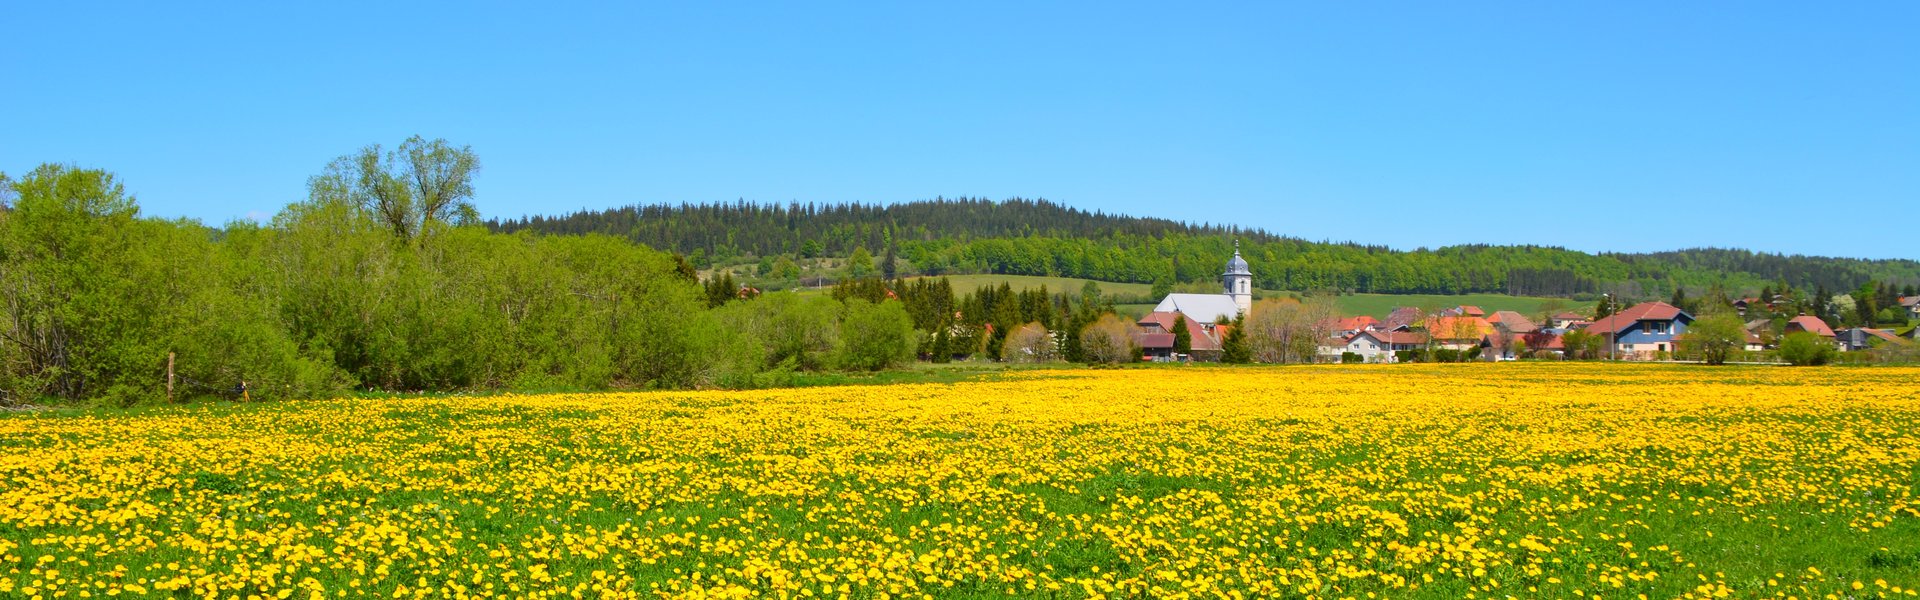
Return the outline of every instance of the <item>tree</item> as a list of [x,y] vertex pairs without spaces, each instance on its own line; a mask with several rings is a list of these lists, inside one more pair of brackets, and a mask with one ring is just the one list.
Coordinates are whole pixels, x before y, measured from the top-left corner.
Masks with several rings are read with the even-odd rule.
[[1154,280],[1150,289],[1150,294],[1152,298],[1164,298],[1172,292],[1174,287],[1172,279],[1166,276],[1161,276]]
[[1821,336],[1807,332],[1795,332],[1784,337],[1779,345],[1778,352],[1782,359],[1795,366],[1816,366],[1826,364],[1834,359],[1838,352],[1833,343]]
[[1878,281],[1868,281],[1857,289],[1851,294],[1855,309],[1855,324],[1864,327],[1874,327],[1877,323],[1877,315],[1879,310],[1880,291]]
[[1674,284],[1673,293],[1668,303],[1674,306],[1690,313],[1697,312],[1691,305],[1683,285]]
[[1020,326],[1010,333],[1004,343],[1004,357],[1007,362],[1034,363],[1052,362],[1058,358],[1058,347],[1049,331],[1037,321]]
[[1612,296],[1603,296],[1596,306],[1595,311],[1595,320],[1603,319],[1613,314],[1616,303]]
[[1736,314],[1723,310],[1716,310],[1690,324],[1685,333],[1678,341],[1678,349],[1684,353],[1696,356],[1703,362],[1710,365],[1723,365],[1735,351],[1743,347],[1746,339],[1744,324]]
[[882,274],[882,279],[889,281],[893,281],[898,279],[897,255],[895,245],[889,241],[885,249],[881,264]]
[[1172,329],[1172,333],[1174,337],[1174,346],[1173,351],[1178,354],[1192,354],[1192,337],[1187,324],[1188,319],[1183,314],[1176,312]]
[[1132,360],[1137,345],[1135,333],[1138,328],[1136,324],[1111,313],[1100,315],[1098,320],[1083,329],[1080,336],[1082,358],[1088,362],[1115,364]]
[[888,301],[875,304],[854,298],[846,303],[845,315],[841,324],[841,338],[844,342],[841,364],[844,368],[873,371],[877,371],[902,364],[912,359],[917,340],[910,316],[898,301]]
[[474,191],[471,179],[480,167],[477,157],[468,146],[452,147],[443,139],[428,141],[414,135],[394,151],[383,152],[378,143],[333,161],[322,174],[309,180],[310,198],[318,202],[341,202],[361,207],[370,213],[398,239],[413,243],[437,224],[459,225],[478,222],[478,213],[471,201]]
[[874,260],[871,254],[863,247],[857,247],[848,259],[848,277],[854,279],[863,279],[874,276]]
[[1234,322],[1222,342],[1221,362],[1229,364],[1245,364],[1251,362],[1252,354],[1245,331],[1245,318],[1241,317]]

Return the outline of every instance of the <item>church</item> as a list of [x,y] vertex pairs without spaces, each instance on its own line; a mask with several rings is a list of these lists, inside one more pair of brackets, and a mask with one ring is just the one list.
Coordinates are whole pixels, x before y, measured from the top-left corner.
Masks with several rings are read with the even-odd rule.
[[1193,354],[1218,356],[1227,329],[1215,324],[1223,320],[1229,322],[1251,311],[1253,287],[1248,263],[1242,258],[1236,241],[1235,250],[1222,275],[1222,294],[1173,293],[1166,296],[1153,310],[1138,321],[1142,334],[1139,341],[1144,357],[1150,360],[1169,360],[1181,358],[1173,356],[1173,327],[1178,320],[1185,320],[1190,336]]
[[1169,294],[1154,308],[1153,312],[1179,312],[1199,322],[1212,324],[1222,317],[1230,321],[1250,311],[1252,303],[1252,292],[1251,275],[1248,263],[1242,258],[1236,241],[1234,254],[1228,262],[1222,276],[1223,294],[1197,294],[1177,293]]

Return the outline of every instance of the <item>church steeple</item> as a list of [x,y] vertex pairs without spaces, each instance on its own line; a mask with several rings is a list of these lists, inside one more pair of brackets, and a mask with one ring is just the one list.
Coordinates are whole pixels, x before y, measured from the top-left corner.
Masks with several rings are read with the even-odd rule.
[[1251,274],[1248,263],[1241,256],[1237,239],[1234,254],[1227,264],[1222,281],[1225,294],[1233,299],[1242,315],[1250,313],[1252,295]]

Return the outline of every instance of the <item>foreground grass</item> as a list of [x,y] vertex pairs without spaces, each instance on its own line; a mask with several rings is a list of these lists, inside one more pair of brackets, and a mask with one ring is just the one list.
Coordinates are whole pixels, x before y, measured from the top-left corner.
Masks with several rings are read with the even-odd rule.
[[755,391],[416,398],[14,414],[0,421],[0,596],[41,597],[123,594],[538,597],[547,595],[1072,597],[1214,595],[1321,597],[1505,597],[1912,596],[1920,580],[1920,382],[1920,368],[1798,369],[1590,364],[1471,364],[1262,368],[1179,368],[971,373],[986,380]]

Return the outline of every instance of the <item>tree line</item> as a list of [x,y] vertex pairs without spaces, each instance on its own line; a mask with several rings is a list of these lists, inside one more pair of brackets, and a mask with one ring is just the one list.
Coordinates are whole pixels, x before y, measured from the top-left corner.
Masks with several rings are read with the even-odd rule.
[[1058,276],[1136,283],[1211,281],[1238,238],[1262,287],[1272,289],[1435,294],[1493,293],[1573,297],[1607,294],[1658,298],[1677,288],[1703,289],[1714,284],[1747,291],[1780,280],[1798,287],[1850,290],[1870,280],[1903,285],[1920,283],[1920,262],[1799,256],[1726,249],[1693,249],[1641,254],[1591,254],[1554,247],[1465,245],[1403,251],[1375,245],[1306,241],[1255,229],[1089,212],[1043,200],[1016,200],[940,199],[894,204],[757,204],[749,202],[634,206],[551,217],[535,216],[486,222],[494,231],[534,231],[559,234],[601,233],[688,255],[701,267],[761,261],[763,275],[786,271],[777,262],[894,250],[910,272],[929,275],[975,273]]

